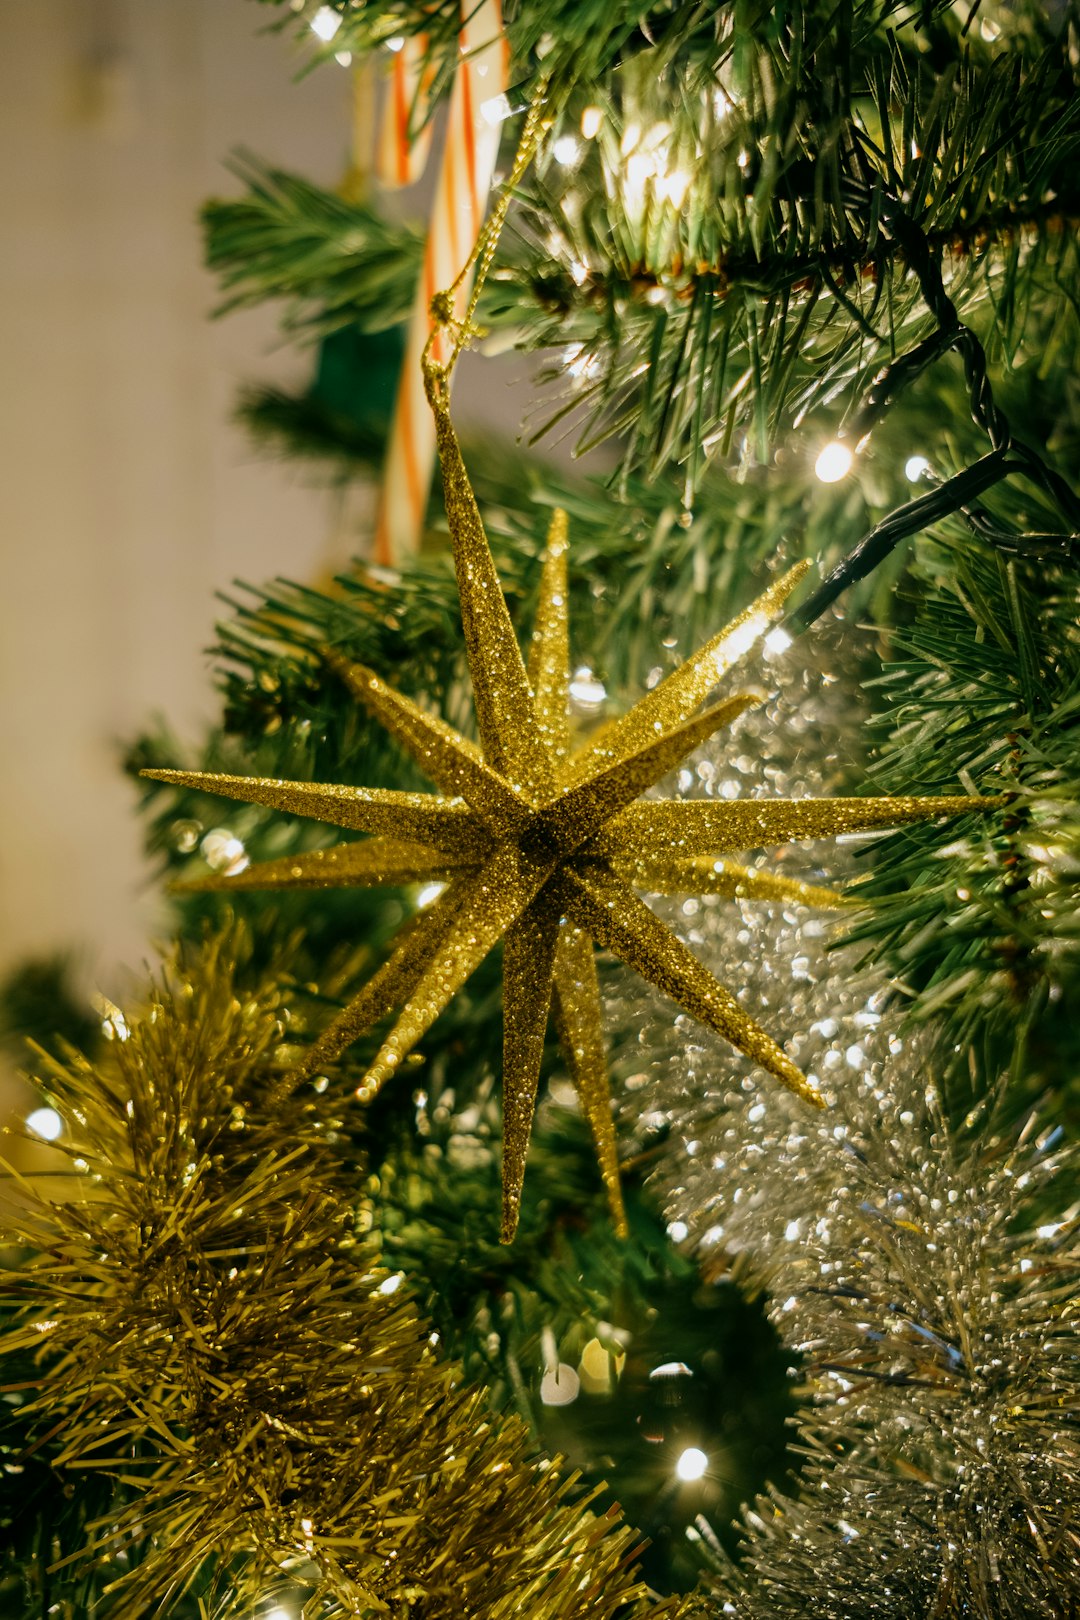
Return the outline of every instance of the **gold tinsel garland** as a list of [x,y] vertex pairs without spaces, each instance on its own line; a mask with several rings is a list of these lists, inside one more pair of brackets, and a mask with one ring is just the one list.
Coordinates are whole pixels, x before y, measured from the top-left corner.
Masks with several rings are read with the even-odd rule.
[[408,1615],[548,1620],[686,1614],[680,1601],[654,1603],[633,1568],[635,1533],[612,1512],[596,1518],[572,1478],[533,1456],[524,1424],[491,1416],[481,1391],[464,1387],[395,1278],[377,1271],[334,1187],[335,1158],[323,1134],[334,1129],[308,1086],[295,1089],[277,1057],[284,1030],[279,993],[265,985],[248,992],[236,967],[244,937],[231,930],[181,957],[100,1061],[49,1062],[48,1093],[68,1124],[67,1147],[81,1175],[81,1196],[57,1203],[23,1182],[26,1207],[7,1239],[34,1247],[32,1259],[6,1276],[6,1292],[22,1301],[21,1325],[6,1336],[6,1351],[37,1351],[42,1371],[35,1403],[60,1440],[58,1469],[105,1471],[118,1485],[115,1509],[90,1529],[85,1557],[105,1567],[111,1620],[165,1613],[193,1582],[215,1572],[224,1614],[247,1614],[285,1587],[306,1591],[310,1616]]

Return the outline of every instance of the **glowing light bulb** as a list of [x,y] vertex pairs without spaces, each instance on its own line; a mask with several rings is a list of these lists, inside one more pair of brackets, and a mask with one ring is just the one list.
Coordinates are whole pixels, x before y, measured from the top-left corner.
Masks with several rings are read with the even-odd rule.
[[394,36],[385,40],[386,48],[393,53],[399,53],[404,49],[405,40],[403,36]]
[[107,1039],[124,1041],[129,1038],[130,1031],[123,1014],[107,997],[99,994],[92,997],[92,1006],[102,1020],[101,1027],[103,1036]]
[[916,455],[909,458],[905,463],[904,472],[906,479],[911,482],[917,482],[926,473],[930,470],[930,463],[925,456]]
[[241,840],[227,828],[213,828],[202,838],[201,853],[209,866],[229,877],[243,870],[251,863]]
[[421,887],[416,898],[417,909],[425,909],[433,903],[443,891],[446,885],[439,881],[426,884]]
[[675,1470],[677,1478],[684,1482],[692,1482],[701,1479],[704,1475],[708,1466],[708,1459],[705,1453],[696,1447],[689,1447],[682,1452],[677,1460]]
[[583,110],[581,118],[581,133],[585,139],[593,139],[598,133],[602,123],[603,117],[601,109],[595,106],[588,106]]
[[580,1357],[577,1372],[581,1388],[588,1394],[606,1394],[611,1391],[621,1374],[626,1359],[625,1352],[612,1351],[594,1337],[585,1346]]
[[390,1295],[396,1292],[400,1287],[404,1279],[402,1274],[398,1273],[390,1276],[383,1280],[378,1286],[377,1291],[380,1295]]
[[650,1380],[662,1380],[680,1377],[693,1377],[692,1370],[686,1363],[679,1361],[670,1361],[655,1367],[649,1374]]
[[505,93],[500,93],[486,100],[481,104],[480,111],[486,123],[494,128],[511,116],[515,110],[508,97]]
[[600,370],[600,361],[598,357],[590,353],[584,344],[575,343],[567,346],[563,353],[563,359],[570,376],[576,379],[592,380]]
[[582,665],[575,670],[568,689],[572,704],[580,711],[587,714],[597,712],[605,703],[607,696],[606,688],[589,667]]
[[739,658],[754,645],[768,621],[764,614],[757,613],[749,616],[745,623],[731,633],[725,640],[723,645],[725,658],[733,661]]
[[691,180],[690,174],[682,170],[675,170],[660,180],[657,189],[662,196],[666,196],[667,200],[677,209],[681,208],[686,196]]
[[792,636],[779,625],[769,632],[765,637],[763,643],[763,650],[766,658],[775,658],[786,652],[793,644]]
[[815,466],[815,473],[818,479],[825,483],[834,483],[843,479],[849,472],[853,463],[853,454],[849,447],[839,441],[834,440],[824,446],[818,456]]
[[576,1371],[569,1364],[561,1362],[544,1374],[540,1386],[540,1397],[543,1404],[549,1406],[561,1406],[571,1404],[577,1397],[580,1391],[580,1380]]
[[647,154],[635,151],[629,156],[626,166],[626,186],[628,198],[633,198],[635,204],[639,204],[643,198],[645,185],[655,171],[654,162]]
[[573,135],[562,135],[555,140],[552,148],[553,154],[557,161],[565,166],[571,164],[578,158],[580,150],[578,142]]
[[310,27],[319,39],[328,43],[336,34],[340,28],[342,19],[339,13],[329,6],[321,6],[311,21]]
[[58,1139],[63,1129],[63,1121],[58,1112],[50,1107],[44,1106],[36,1109],[27,1116],[25,1123],[28,1129],[45,1141],[54,1141]]

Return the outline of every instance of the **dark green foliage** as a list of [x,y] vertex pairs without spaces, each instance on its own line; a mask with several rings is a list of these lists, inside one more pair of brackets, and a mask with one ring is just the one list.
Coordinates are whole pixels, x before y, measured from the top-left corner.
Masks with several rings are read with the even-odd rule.
[[299,458],[331,465],[336,476],[345,479],[360,469],[371,470],[382,458],[402,357],[402,329],[367,332],[351,324],[327,334],[320,341],[316,373],[310,388],[303,395],[292,395],[272,387],[251,387],[242,391],[236,413],[256,441],[272,451],[283,451]]
[[[659,1590],[689,1590],[700,1577],[706,1556],[720,1544],[733,1551],[739,1540],[732,1509],[746,1499],[747,1481],[766,1474],[773,1489],[782,1487],[793,1461],[785,1450],[785,1429],[794,1407],[789,1361],[765,1318],[760,1301],[747,1301],[729,1278],[708,1282],[696,1274],[653,1283],[637,1300],[625,1298],[620,1322],[624,1359],[614,1392],[579,1396],[573,1407],[550,1410],[540,1430],[546,1445],[608,1480],[610,1496],[651,1541],[642,1565]],[[674,1476],[678,1457],[689,1447],[703,1449],[711,1462],[706,1479],[682,1486]]]
[[99,1028],[73,982],[74,963],[63,954],[23,962],[0,983],[0,1041],[19,1062],[25,1058],[27,1041],[42,1044],[53,1050],[58,1042],[68,1042],[85,1050],[92,1050]]
[[[852,408],[879,367],[927,334],[928,315],[888,209],[899,204],[950,266],[950,291],[964,314],[982,309],[1012,345],[1026,302],[1017,289],[1030,272],[1067,281],[1075,272],[1076,154],[1080,119],[1072,71],[1060,44],[1033,60],[979,51],[936,72],[906,32],[880,39],[868,60],[851,62],[840,34],[808,27],[794,50],[805,73],[777,77],[768,50],[739,49],[717,69],[723,111],[708,120],[698,157],[698,129],[680,133],[680,99],[648,72],[622,76],[597,140],[577,171],[549,163],[535,191],[536,246],[554,261],[578,266],[579,287],[564,310],[542,313],[530,326],[531,345],[573,342],[588,359],[588,381],[563,385],[585,447],[615,432],[625,439],[624,464],[654,472],[671,462],[684,466],[691,491],[710,452],[746,432],[752,457],[766,461],[771,446],[813,409],[838,395]],[[632,163],[652,163],[645,134],[661,118],[674,130],[661,147],[663,170],[681,172],[687,199],[676,214],[653,182],[633,181]],[[685,94],[700,123],[701,100]]]
[[[523,346],[546,351],[544,375],[556,394],[536,411],[536,435],[572,421],[580,450],[617,436],[624,473],[678,467],[689,504],[710,460],[762,461],[809,412],[838,397],[853,411],[879,367],[925,339],[933,324],[892,214],[899,207],[946,264],[950,293],[964,319],[979,318],[992,345],[1011,356],[1023,341],[1036,287],[1041,318],[1051,311],[1058,341],[1075,346],[1076,219],[1080,218],[1080,103],[1069,27],[1051,27],[1039,8],[1024,9],[991,41],[930,6],[901,23],[890,4],[849,4],[836,8],[709,7],[606,8],[599,26],[586,6],[560,17],[555,46],[576,50],[572,99],[550,92],[554,133],[572,129],[586,104],[602,110],[600,133],[564,165],[542,150],[480,305],[482,323],[512,329]],[[380,326],[407,313],[412,284],[387,287],[387,256],[396,230],[401,264],[417,265],[420,241],[380,222],[370,204],[350,212],[340,200],[248,162],[249,199],[207,212],[209,258],[248,299],[284,293],[306,310],[289,319]],[[363,9],[344,18],[368,43],[409,26],[410,8]],[[509,22],[510,37],[550,9],[524,7]],[[608,47],[616,37],[634,48],[613,58]],[[361,256],[346,264],[348,241],[358,242]]]
[[274,387],[248,387],[241,391],[236,414],[256,442],[270,454],[283,453],[332,468],[335,477],[355,476],[357,469],[368,469],[377,462],[385,442],[384,427],[374,432],[369,424],[331,406],[311,392],[296,396]]
[[945,758],[964,781],[1016,795],[1001,819],[967,829],[944,850],[920,828],[888,839],[879,849],[875,874],[867,886],[877,903],[852,935],[886,951],[906,985],[917,992],[920,1017],[945,1012],[962,1040],[993,1030],[1023,1043],[1038,1028],[1051,1002],[1075,995],[1080,948],[1075,886],[1080,864],[1076,811],[1080,790],[1080,650],[1076,633],[1080,593],[1073,573],[1023,556],[993,555],[956,532],[950,546],[926,542],[907,592],[913,618],[890,636],[891,652],[872,689],[886,705],[878,720],[880,755],[872,773],[878,785],[891,791],[923,791],[938,778]]
[[[567,95],[577,84],[621,71],[647,55],[662,70],[678,62],[694,73],[708,72],[715,58],[718,38],[723,39],[733,23],[744,49],[751,38],[773,48],[779,63],[788,59],[785,48],[788,26],[815,36],[838,34],[837,52],[863,49],[865,41],[909,9],[901,0],[846,0],[840,7],[811,2],[777,14],[761,0],[747,0],[721,9],[702,0],[614,0],[540,0],[508,0],[502,9],[511,55],[511,80],[526,90],[541,61],[556,97]],[[285,0],[259,0],[282,13],[278,27],[293,27],[315,56],[329,56],[344,47],[362,53],[377,49],[393,36],[420,35],[426,40],[429,60],[437,75],[436,92],[447,87],[455,65],[461,9],[453,0],[397,0],[359,7],[333,0],[341,21],[330,48],[321,47],[306,33],[310,17],[289,15],[295,9]],[[915,17],[924,33],[941,29],[940,18],[953,10],[946,0],[924,0]],[[788,69],[808,71],[797,56]]]
[[354,325],[347,327],[325,339],[320,346],[316,375],[310,396],[313,402],[338,418],[354,421],[359,428],[369,427],[374,434],[388,422],[393,406],[403,355],[403,333],[394,329],[373,333],[364,333]]
[[390,223],[365,205],[347,201],[299,177],[263,166],[247,154],[234,158],[233,169],[249,190],[240,202],[209,201],[203,208],[207,265],[219,278],[225,295],[219,314],[272,297],[291,301],[284,318],[288,331],[302,332],[311,324],[324,331],[358,322],[375,331],[404,319],[411,301],[411,287],[402,265],[419,262],[423,239],[413,227]]

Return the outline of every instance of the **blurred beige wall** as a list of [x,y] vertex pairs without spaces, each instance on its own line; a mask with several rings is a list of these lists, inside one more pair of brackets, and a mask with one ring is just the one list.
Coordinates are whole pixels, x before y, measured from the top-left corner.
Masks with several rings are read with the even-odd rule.
[[156,711],[191,738],[214,713],[207,647],[213,636],[216,591],[238,576],[255,580],[280,572],[310,578],[325,558],[331,519],[327,496],[281,466],[257,457],[229,420],[237,381],[255,376],[289,383],[308,374],[309,360],[278,346],[273,314],[265,310],[209,323],[216,288],[201,267],[196,211],[206,195],[236,193],[221,161],[237,144],[333,185],[343,172],[349,140],[349,74],[331,65],[296,83],[299,59],[289,38],[265,32],[269,12],[248,0],[34,0],[4,7],[0,78],[0,549],[3,581],[0,640],[0,973],[30,954],[71,947],[83,954],[88,984],[120,992],[128,969],[139,967],[163,915],[146,879],[131,791],[117,769],[118,745]]

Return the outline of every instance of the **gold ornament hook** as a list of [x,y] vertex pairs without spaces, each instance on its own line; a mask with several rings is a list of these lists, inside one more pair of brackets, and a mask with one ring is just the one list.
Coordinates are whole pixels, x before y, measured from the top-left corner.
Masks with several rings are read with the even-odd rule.
[[[432,327],[421,358],[426,392],[431,406],[436,407],[435,393],[445,403],[447,387],[458,358],[471,339],[481,334],[474,319],[480,296],[488,275],[514,192],[532,161],[543,133],[551,125],[542,112],[549,80],[547,75],[542,75],[533,92],[510,174],[502,186],[495,206],[482,228],[466,261],[449,287],[434,293],[429,305]],[[475,268],[475,277],[464,314],[459,321],[454,314],[458,292]],[[449,358],[444,362],[435,361],[432,352],[436,339],[445,332],[451,339]]]

